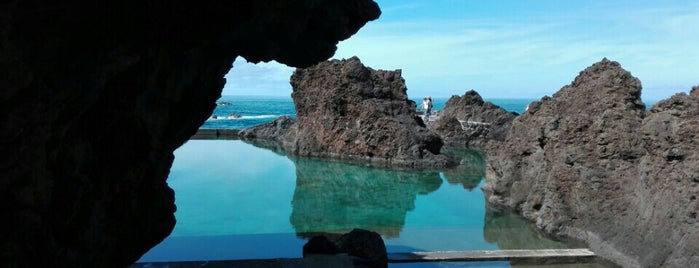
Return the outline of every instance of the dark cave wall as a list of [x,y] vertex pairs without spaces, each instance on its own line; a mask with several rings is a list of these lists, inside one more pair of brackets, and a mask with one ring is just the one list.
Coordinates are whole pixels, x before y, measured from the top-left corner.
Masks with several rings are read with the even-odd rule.
[[378,6],[371,0],[339,1],[224,1],[207,4],[181,1],[131,1],[115,2],[65,1],[40,1],[15,1],[0,4],[0,68],[4,72],[0,84],[0,190],[1,215],[6,224],[0,244],[3,267],[47,266],[58,267],[120,267],[130,264],[168,235],[174,226],[174,194],[166,182],[174,151],[192,135],[210,114],[225,82],[223,78],[238,55],[254,62],[274,60],[293,66],[303,67],[328,58],[334,53],[338,41],[348,38],[367,22],[380,16]]

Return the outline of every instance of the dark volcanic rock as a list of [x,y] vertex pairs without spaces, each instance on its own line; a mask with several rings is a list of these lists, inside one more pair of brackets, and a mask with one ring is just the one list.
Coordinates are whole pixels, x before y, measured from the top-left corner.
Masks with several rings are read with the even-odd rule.
[[367,230],[354,228],[351,232],[344,234],[334,242],[323,236],[316,236],[310,239],[304,246],[304,250],[303,254],[304,258],[310,257],[315,254],[330,254],[345,253],[356,258],[353,261],[353,267],[364,267],[379,268],[388,267],[388,261],[387,250],[380,234]]
[[39,0],[35,1],[9,1],[0,5],[0,69],[4,70],[0,84],[0,181],[3,228],[0,245],[2,267],[123,267],[133,262],[170,233],[175,223],[173,191],[167,186],[166,179],[173,160],[173,151],[193,135],[214,109],[224,83],[224,77],[237,55],[254,62],[274,60],[298,67],[304,67],[326,59],[335,51],[337,42],[350,36],[369,20],[377,18],[380,12],[376,4],[371,0],[338,1],[324,0],[300,2],[271,0],[261,1],[224,1],[192,4],[188,1],[123,1],[101,2]]
[[[439,136],[429,131],[415,113],[415,103],[407,99],[406,88],[400,70],[394,71],[374,70],[363,65],[357,57],[348,59],[327,61],[305,69],[297,69],[291,77],[292,93],[297,114],[296,121],[285,134],[276,138],[290,153],[301,156],[324,157],[362,161],[381,166],[420,168],[444,167],[453,164],[448,158],[440,154],[440,149],[443,143]],[[245,135],[262,136],[256,133],[270,133],[268,129],[244,130]],[[269,124],[265,127],[278,128],[273,124]]]
[[699,225],[697,221],[699,186],[699,92],[695,87],[690,95],[679,94],[657,104],[648,113],[640,99],[641,82],[615,62],[605,59],[583,71],[570,85],[566,86],[553,96],[532,104],[526,112],[515,120],[504,142],[488,149],[485,192],[491,204],[516,209],[546,232],[556,235],[568,236],[586,241],[595,252],[624,266],[635,267],[689,267],[699,262]]
[[274,121],[262,124],[245,129],[241,130],[238,134],[239,137],[249,139],[272,140],[276,140],[283,136],[287,134],[292,125],[294,124],[295,120],[290,117],[286,116],[282,116],[274,120]]
[[[430,125],[430,129],[439,134],[443,139],[446,145],[483,148],[489,140],[503,141],[510,127],[512,122],[517,115],[516,113],[509,112],[490,102],[485,102],[476,91],[470,90],[460,97],[456,96],[452,96],[447,102],[438,119]],[[463,129],[459,121],[466,121],[480,122],[488,124],[471,124],[467,129]]]

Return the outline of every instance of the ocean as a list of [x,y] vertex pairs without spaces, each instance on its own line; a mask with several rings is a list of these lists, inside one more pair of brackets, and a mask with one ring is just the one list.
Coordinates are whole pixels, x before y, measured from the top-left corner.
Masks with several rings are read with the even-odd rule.
[[[283,116],[295,117],[295,110],[292,97],[267,96],[222,96],[218,102],[226,105],[218,105],[209,119],[208,118],[201,128],[210,129],[242,129],[256,125],[272,121],[278,117]],[[492,102],[506,110],[521,113],[525,110],[527,105],[537,99],[497,99],[485,100]],[[449,98],[433,98],[433,106],[435,110],[441,110]],[[421,103],[421,99],[413,99],[417,104]]]

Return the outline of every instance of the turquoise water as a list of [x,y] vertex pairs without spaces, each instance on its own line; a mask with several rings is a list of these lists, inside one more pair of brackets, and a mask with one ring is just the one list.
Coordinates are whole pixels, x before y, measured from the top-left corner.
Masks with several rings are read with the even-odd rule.
[[[336,162],[287,156],[279,150],[238,140],[190,140],[175,152],[175,159],[167,183],[175,190],[177,223],[171,235],[144,255],[138,262],[155,262],[281,258],[300,258],[302,246],[312,235],[323,234],[331,238],[355,228],[370,229],[381,234],[390,252],[452,250],[561,248],[567,245],[544,238],[540,233],[514,213],[493,211],[487,207],[481,189],[485,163],[481,153],[462,149],[443,148],[443,153],[460,158],[462,163],[454,169],[435,171],[397,171]],[[293,102],[287,97],[253,97],[225,96],[220,100],[232,103],[216,107],[212,117],[201,128],[231,128],[240,129],[271,121],[282,115],[295,116]],[[482,263],[391,264],[392,267],[511,267],[508,261]],[[532,100],[490,100],[508,110],[521,113]],[[435,109],[441,109],[448,98],[434,98]],[[240,118],[225,118],[232,113],[239,114]]]
[[216,260],[300,257],[303,244],[313,235],[324,234],[332,237],[358,227],[381,233],[390,252],[482,249],[559,248],[566,245],[544,238],[515,214],[491,211],[486,208],[484,197],[480,189],[483,182],[483,157],[477,152],[465,150],[445,150],[449,154],[460,157],[462,164],[454,169],[442,171],[394,171],[344,163],[286,156],[280,152],[263,148],[237,140],[190,140],[175,152],[176,157],[167,183],[176,191],[177,223],[171,235],[141,258],[142,262],[205,260]]

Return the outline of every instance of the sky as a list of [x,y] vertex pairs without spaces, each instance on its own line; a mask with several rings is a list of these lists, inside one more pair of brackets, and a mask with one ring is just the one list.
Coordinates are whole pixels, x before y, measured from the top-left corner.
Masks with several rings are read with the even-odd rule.
[[[605,57],[618,62],[643,82],[642,97],[644,101],[664,99],[678,92],[689,92],[692,86],[699,85],[699,3],[694,1],[628,0],[615,1],[519,0],[376,0],[382,11],[381,18],[368,23],[353,36],[339,43],[334,59],[342,59],[357,56],[365,65],[374,69],[392,70],[401,69],[411,99],[424,96],[443,97],[463,94],[473,88],[486,99],[507,98],[537,99],[546,95],[550,96],[573,80],[582,70]],[[275,62],[251,64],[239,57],[228,75],[222,95],[244,95],[289,96],[292,90],[288,79],[295,69]]]

